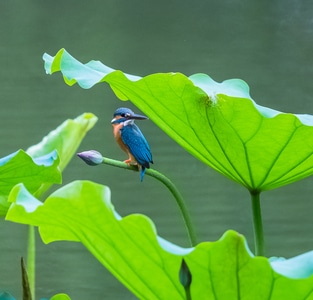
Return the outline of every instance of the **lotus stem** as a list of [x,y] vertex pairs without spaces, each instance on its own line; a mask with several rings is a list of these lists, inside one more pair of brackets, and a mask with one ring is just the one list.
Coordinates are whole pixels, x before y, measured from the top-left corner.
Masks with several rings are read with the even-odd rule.
[[23,300],[32,300],[32,295],[30,289],[28,277],[27,271],[25,265],[25,263],[23,257],[21,259],[21,266],[22,278],[23,296]]
[[[197,244],[197,240],[195,232],[187,207],[183,198],[179,191],[172,181],[167,177],[163,174],[151,168],[146,170],[145,174],[152,177],[156,179],[165,185],[174,197],[182,215],[187,231],[191,246],[195,246]],[[102,163],[105,164],[134,171],[138,171],[138,167],[134,166],[130,166],[123,162],[103,157]]]
[[252,208],[253,218],[254,231],[255,249],[255,255],[258,256],[263,256],[265,255],[264,250],[264,235],[263,230],[262,219],[260,201],[260,191],[252,190],[251,192],[250,190]]
[[35,258],[36,254],[35,235],[35,230],[34,226],[30,225],[28,227],[28,236],[27,257],[27,268],[28,280],[30,292],[32,296],[32,299],[35,299]]
[[[188,236],[191,246],[195,246],[197,244],[197,240],[194,228],[192,222],[184,200],[182,196],[177,188],[171,180],[163,174],[151,168],[146,170],[145,174],[152,177],[156,179],[165,185],[174,197],[182,215],[185,225],[187,230]],[[138,172],[138,166],[129,165],[123,162],[104,157],[101,156],[101,163],[99,159],[100,153],[93,150],[91,150],[76,154],[89,165],[95,166],[102,163],[103,164]]]

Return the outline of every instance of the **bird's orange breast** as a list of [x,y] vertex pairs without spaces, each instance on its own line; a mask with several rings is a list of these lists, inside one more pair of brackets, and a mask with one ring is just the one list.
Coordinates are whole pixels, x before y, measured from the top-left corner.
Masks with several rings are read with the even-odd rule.
[[113,127],[113,134],[115,138],[116,141],[121,148],[121,149],[127,153],[128,153],[128,151],[127,147],[123,142],[121,136],[121,130],[123,126],[123,124],[114,124]]
[[123,124],[112,124],[113,128],[113,134],[117,143],[123,151],[127,153],[129,157],[130,158],[126,161],[132,163],[132,164],[136,164],[137,162],[133,155],[131,154],[129,149],[127,145],[125,145],[122,139],[121,134],[121,129],[123,128]]

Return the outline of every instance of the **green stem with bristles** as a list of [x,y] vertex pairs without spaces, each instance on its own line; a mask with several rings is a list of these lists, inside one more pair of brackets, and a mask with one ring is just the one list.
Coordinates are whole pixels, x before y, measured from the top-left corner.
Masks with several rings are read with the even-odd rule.
[[[145,174],[154,178],[163,183],[168,189],[174,197],[182,215],[188,234],[189,239],[192,246],[194,246],[197,244],[197,240],[195,232],[190,216],[183,198],[179,191],[171,180],[167,177],[161,173],[151,168],[146,170]],[[138,171],[138,167],[136,166],[129,165],[123,162],[103,157],[102,163],[108,165],[116,167],[134,171]]]

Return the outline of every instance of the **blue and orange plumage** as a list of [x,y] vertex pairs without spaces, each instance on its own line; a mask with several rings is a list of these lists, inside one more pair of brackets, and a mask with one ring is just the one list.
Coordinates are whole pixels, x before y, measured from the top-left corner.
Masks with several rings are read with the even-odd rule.
[[118,108],[114,113],[111,123],[113,127],[113,133],[116,140],[121,149],[128,154],[128,159],[124,161],[129,164],[134,164],[138,165],[140,172],[140,179],[142,182],[145,172],[146,168],[150,168],[150,163],[153,163],[152,156],[149,144],[137,125],[134,122],[134,120],[144,120],[148,118],[141,115],[136,114],[131,110],[127,108]]

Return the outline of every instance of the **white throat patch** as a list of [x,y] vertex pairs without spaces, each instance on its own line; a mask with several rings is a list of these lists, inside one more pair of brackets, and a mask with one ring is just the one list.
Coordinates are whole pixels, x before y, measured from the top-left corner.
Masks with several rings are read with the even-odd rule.
[[134,121],[133,119],[128,119],[130,120],[125,120],[127,121],[123,122],[123,126],[131,125],[135,122]]

